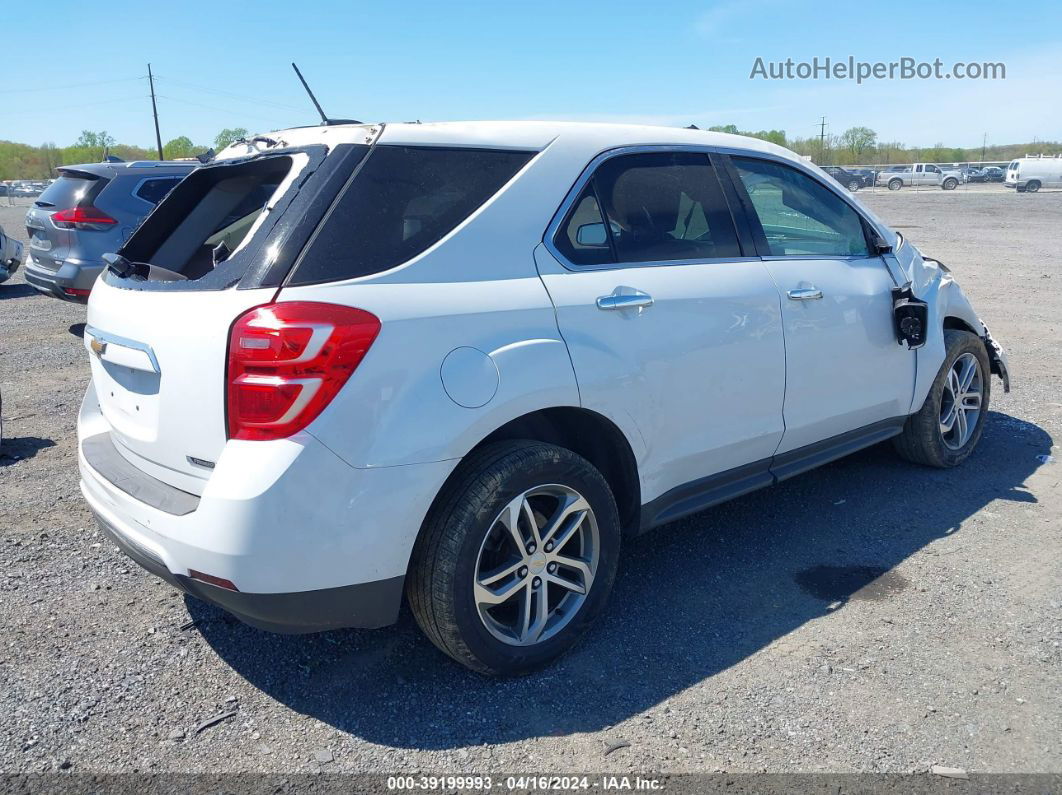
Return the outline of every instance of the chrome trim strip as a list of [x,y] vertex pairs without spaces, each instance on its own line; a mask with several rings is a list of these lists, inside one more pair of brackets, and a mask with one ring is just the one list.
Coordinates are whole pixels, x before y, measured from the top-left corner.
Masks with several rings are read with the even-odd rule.
[[571,207],[580,195],[599,165],[609,159],[628,154],[651,152],[691,152],[763,159],[794,168],[828,189],[840,198],[868,224],[880,233],[896,233],[869,218],[861,207],[855,204],[842,186],[823,180],[820,175],[808,168],[801,162],[770,153],[732,147],[681,144],[641,144],[622,146],[603,151],[594,157],[582,171],[565,197],[545,230],[542,243],[554,258],[566,269],[574,272],[660,266],[696,264],[720,264],[775,259],[826,259],[859,260],[867,257],[814,256],[794,257],[777,256],[765,257],[760,256],[637,262],[611,263],[600,265],[579,265],[569,262],[556,247],[553,242]]
[[140,351],[147,355],[156,374],[162,374],[156,357],[151,347],[145,343],[133,340],[116,335],[101,331],[92,326],[86,325],[84,333],[101,342]]

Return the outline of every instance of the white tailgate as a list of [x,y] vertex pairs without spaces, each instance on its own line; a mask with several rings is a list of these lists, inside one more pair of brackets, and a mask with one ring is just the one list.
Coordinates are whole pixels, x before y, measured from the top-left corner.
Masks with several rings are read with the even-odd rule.
[[225,444],[225,376],[228,333],[234,319],[249,308],[270,302],[277,289],[271,288],[252,290],[130,290],[111,287],[101,279],[95,285],[89,302],[85,344],[90,353],[93,382],[102,413],[111,428],[111,436],[120,453],[145,472],[176,487],[197,494],[201,493]]

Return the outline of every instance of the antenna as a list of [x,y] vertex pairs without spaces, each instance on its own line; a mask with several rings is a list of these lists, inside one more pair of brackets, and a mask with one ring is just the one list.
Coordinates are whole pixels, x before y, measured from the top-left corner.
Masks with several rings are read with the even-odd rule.
[[336,124],[360,124],[361,122],[350,119],[331,119],[327,117],[322,108],[296,64],[292,61],[291,65],[299,79],[314,105],[321,118],[321,124],[326,126]]
[[293,61],[291,65],[318,112],[322,120],[322,124],[327,125],[329,121],[322,108],[297,66]]

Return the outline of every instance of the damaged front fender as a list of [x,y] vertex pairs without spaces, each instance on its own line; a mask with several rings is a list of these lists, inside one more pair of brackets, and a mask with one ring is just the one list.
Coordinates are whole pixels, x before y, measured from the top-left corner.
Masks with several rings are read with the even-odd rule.
[[1009,393],[1010,389],[1010,383],[1006,352],[1003,349],[991,336],[987,326],[982,321],[981,325],[984,332],[982,338],[989,356],[991,365],[991,372],[999,377],[1002,381],[1005,393]]
[[1010,380],[1007,356],[1001,345],[993,338],[948,268],[936,260],[921,255],[914,246],[898,237],[897,263],[909,281],[911,293],[928,305],[928,323],[926,344],[918,349],[916,384],[911,409],[916,412],[926,398],[946,355],[943,332],[946,327],[962,327],[970,330],[982,339],[989,357],[991,372],[1001,378],[1005,393],[1010,391]]

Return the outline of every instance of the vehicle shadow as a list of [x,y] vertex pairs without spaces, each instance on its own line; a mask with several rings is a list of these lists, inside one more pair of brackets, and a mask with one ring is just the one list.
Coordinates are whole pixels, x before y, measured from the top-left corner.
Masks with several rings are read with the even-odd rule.
[[616,724],[737,663],[809,621],[827,618],[850,600],[887,599],[908,584],[893,568],[933,541],[961,529],[962,523],[994,499],[1036,502],[1022,483],[1040,465],[1035,456],[1050,451],[1052,438],[1038,426],[993,412],[978,450],[962,467],[944,472],[900,462],[887,443],[659,530],[628,544],[609,607],[599,623],[573,652],[545,671],[515,680],[491,680],[468,672],[434,649],[405,612],[397,627],[375,631],[343,631],[310,636],[277,636],[251,629],[195,598],[185,599],[190,614],[215,652],[253,685],[290,708],[369,741],[397,747],[440,749],[598,730]]
[[55,446],[55,442],[49,438],[31,437],[22,437],[4,438],[0,450],[0,466],[11,465],[17,461],[32,458],[41,450]]
[[22,283],[6,285],[0,284],[0,300],[20,298],[41,295],[38,291],[28,284]]
[[80,323],[76,323],[69,326],[68,330],[70,334],[79,338],[83,339],[86,327],[86,323],[82,322]]

